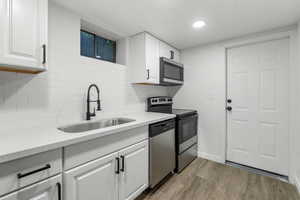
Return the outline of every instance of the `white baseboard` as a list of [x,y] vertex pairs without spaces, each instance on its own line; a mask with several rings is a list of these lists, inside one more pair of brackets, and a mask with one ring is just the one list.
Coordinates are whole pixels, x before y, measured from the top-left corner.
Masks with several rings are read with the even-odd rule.
[[298,190],[299,195],[300,193],[300,181],[299,177],[296,176],[294,180],[295,182],[296,187]]
[[213,161],[220,163],[223,163],[224,165],[224,160],[219,156],[211,154],[209,154],[205,152],[198,152],[198,157]]

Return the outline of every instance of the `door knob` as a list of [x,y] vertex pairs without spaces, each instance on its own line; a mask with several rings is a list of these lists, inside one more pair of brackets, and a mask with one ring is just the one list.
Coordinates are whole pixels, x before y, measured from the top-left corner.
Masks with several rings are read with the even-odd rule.
[[232,107],[229,106],[225,108],[228,110],[229,111],[233,110],[232,109]]

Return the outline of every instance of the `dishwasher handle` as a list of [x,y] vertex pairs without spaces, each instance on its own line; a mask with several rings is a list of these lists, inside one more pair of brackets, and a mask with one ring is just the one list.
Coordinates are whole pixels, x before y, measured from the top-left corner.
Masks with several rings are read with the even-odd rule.
[[170,130],[175,129],[175,120],[173,119],[171,120],[169,120],[152,124],[149,126],[149,135],[150,137],[154,137]]

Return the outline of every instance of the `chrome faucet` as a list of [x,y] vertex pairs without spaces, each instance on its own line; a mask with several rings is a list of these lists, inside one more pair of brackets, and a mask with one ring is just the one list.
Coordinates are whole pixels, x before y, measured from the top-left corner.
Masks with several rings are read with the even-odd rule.
[[[87,107],[86,120],[90,120],[92,118],[90,117],[95,117],[96,115],[95,107],[94,110],[91,114],[90,109],[90,103],[93,102],[97,102],[97,111],[101,111],[100,96],[100,91],[97,85],[95,84],[91,84],[88,89],[87,98]],[[90,91],[92,87],[95,87],[97,91],[97,100],[90,100]]]

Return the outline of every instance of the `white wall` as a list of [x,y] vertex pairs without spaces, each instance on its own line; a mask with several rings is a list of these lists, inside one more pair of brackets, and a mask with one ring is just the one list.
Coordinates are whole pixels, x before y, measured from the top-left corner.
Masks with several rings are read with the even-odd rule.
[[183,87],[179,89],[175,96],[175,107],[197,109],[199,113],[199,156],[222,162],[221,161],[224,150],[223,144],[225,127],[225,112],[224,108],[225,104],[225,58],[224,47],[219,44],[205,46],[184,50],[181,57],[185,67],[185,82]]
[[[294,163],[293,161],[295,173],[295,180],[299,193],[300,191],[300,130],[300,119],[299,114],[298,114],[296,118],[296,122],[295,122],[298,126],[296,129],[297,132],[294,134],[293,145],[294,154],[293,157]],[[298,50],[296,55],[298,68],[299,68],[300,68],[300,22],[298,23],[297,38],[298,39],[297,42]],[[298,94],[297,92],[298,98],[299,100],[300,98],[300,84],[297,84]],[[297,113],[299,113],[300,113],[300,109],[298,106]],[[298,74],[300,74],[300,69],[299,69]],[[299,104],[300,101],[296,102]]]
[[82,120],[86,111],[86,92],[89,84],[95,83],[100,87],[102,104],[103,111],[96,114],[103,117],[106,113],[113,113],[143,111],[145,110],[145,101],[146,97],[156,95],[165,95],[167,91],[164,87],[146,86],[132,86],[127,78],[128,67],[120,65],[80,56],[80,18],[71,12],[52,3],[49,4],[49,71],[37,75],[33,75],[5,72],[0,72],[0,111],[1,131],[8,131],[17,126],[20,131],[22,127],[27,128],[44,123],[56,126],[67,123],[71,123],[78,120]]
[[[296,44],[300,45],[300,39],[297,44],[296,36],[296,27],[294,26],[275,31],[252,35],[246,37],[188,49],[182,51],[182,60],[185,65],[185,85],[181,88],[174,88],[169,91],[175,98],[175,106],[197,109],[199,113],[199,156],[219,162],[225,162],[226,136],[226,114],[225,110],[226,102],[226,53],[225,49],[228,45],[254,41],[258,39],[263,40],[267,38],[280,35],[287,32],[291,34],[291,78],[290,82],[291,88],[291,106],[290,139],[291,143],[290,168],[290,177],[293,183],[296,169],[297,168],[298,177],[300,177],[300,145],[293,144],[293,142],[299,143],[300,139],[299,129],[300,130],[299,122],[300,100],[300,72],[299,67],[295,63],[295,53],[300,53],[296,49]],[[294,151],[297,155],[293,155]],[[300,29],[298,33],[299,36]]]

